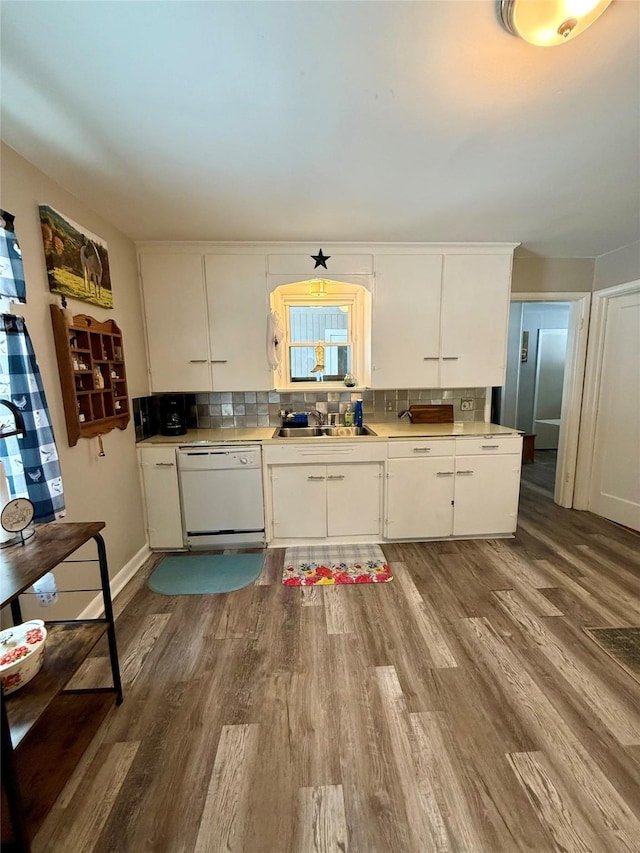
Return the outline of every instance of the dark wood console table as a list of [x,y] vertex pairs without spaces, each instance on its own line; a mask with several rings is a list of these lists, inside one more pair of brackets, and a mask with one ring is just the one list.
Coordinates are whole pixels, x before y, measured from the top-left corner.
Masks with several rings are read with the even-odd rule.
[[[2,784],[2,850],[28,853],[32,839],[112,705],[123,702],[105,544],[100,532],[105,526],[104,522],[54,523],[37,526],[35,536],[25,543],[0,550],[0,609],[10,605],[14,624],[22,621],[18,597],[40,578],[60,564],[92,538],[97,544],[100,584],[104,605],[104,618],[89,620],[52,621],[45,624],[48,633],[43,667],[34,679],[14,694],[1,699]],[[113,686],[69,690],[66,685],[105,632],[108,640]]]

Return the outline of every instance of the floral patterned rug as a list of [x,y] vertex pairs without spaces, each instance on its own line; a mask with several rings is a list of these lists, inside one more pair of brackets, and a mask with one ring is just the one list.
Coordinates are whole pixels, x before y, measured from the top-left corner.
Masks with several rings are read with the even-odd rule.
[[333,545],[327,546],[292,547],[286,549],[282,584],[290,586],[352,584],[389,582],[393,579],[389,566],[381,548],[376,545]]

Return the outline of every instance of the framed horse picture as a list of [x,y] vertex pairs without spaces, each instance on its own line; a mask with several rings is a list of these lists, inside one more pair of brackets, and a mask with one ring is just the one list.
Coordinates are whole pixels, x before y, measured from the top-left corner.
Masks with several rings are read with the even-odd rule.
[[81,226],[49,206],[40,204],[39,210],[46,265],[50,291],[70,298],[82,300],[106,308],[113,308],[113,299],[106,241]]

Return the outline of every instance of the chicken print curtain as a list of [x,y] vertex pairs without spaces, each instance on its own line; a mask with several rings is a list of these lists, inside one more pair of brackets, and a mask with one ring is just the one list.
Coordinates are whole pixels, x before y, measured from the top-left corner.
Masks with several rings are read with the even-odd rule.
[[64,515],[65,508],[60,466],[41,378],[31,341],[23,317],[2,313],[0,321],[0,398],[10,400],[20,411],[23,417],[25,432],[22,437],[12,436],[0,439],[0,458],[4,463],[12,497],[28,497],[35,506],[34,522],[49,522]]
[[15,302],[26,303],[26,294],[24,274],[20,248],[14,230],[14,215],[0,209],[0,296]]

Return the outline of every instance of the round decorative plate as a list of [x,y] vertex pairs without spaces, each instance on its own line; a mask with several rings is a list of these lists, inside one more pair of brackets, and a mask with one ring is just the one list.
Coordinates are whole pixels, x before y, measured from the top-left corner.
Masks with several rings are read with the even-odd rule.
[[0,523],[5,531],[15,533],[23,531],[32,521],[34,517],[35,511],[33,503],[28,499],[23,497],[19,497],[9,501],[2,510],[0,517]]

